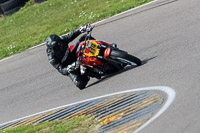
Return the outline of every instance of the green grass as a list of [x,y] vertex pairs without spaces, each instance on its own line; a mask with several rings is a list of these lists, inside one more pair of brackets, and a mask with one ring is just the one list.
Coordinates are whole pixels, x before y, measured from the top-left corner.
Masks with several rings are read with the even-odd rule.
[[25,125],[14,128],[10,128],[5,130],[0,130],[0,133],[87,133],[92,131],[96,131],[96,127],[99,123],[93,117],[87,116],[82,116],[80,117],[74,117],[70,119],[66,119],[50,121],[51,122],[45,122],[35,125]]
[[152,0],[49,0],[45,2],[40,4],[34,4],[33,2],[29,1],[24,8],[20,9],[20,11],[10,16],[4,17],[0,16],[0,59],[23,51],[28,48],[41,43],[44,42],[46,37],[50,34],[56,34],[61,35],[70,31],[74,29],[83,24],[93,22],[116,14],[134,7],[138,6]]

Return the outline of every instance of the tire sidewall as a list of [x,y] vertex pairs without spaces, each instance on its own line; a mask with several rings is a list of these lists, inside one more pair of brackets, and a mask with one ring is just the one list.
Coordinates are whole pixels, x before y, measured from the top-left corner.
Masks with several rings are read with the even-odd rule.
[[128,54],[128,52],[117,49],[113,49],[111,52],[110,57],[112,58],[119,57],[123,59],[127,60],[131,62],[135,62],[134,63],[138,65],[136,66],[140,66],[141,64],[141,60],[138,58],[132,55]]

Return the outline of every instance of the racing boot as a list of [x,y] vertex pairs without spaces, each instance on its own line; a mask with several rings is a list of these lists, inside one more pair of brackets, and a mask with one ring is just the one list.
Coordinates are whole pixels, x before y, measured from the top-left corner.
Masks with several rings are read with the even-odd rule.
[[82,75],[76,75],[71,73],[69,74],[68,75],[68,76],[76,86],[77,87],[82,90],[83,89],[84,89],[88,82],[90,78],[88,77],[90,76]]

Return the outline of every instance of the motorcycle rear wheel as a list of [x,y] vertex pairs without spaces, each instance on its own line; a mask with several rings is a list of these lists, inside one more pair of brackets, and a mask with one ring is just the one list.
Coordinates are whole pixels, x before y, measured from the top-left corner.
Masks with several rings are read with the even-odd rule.
[[116,60],[118,60],[124,63],[126,63],[130,65],[134,65],[139,66],[141,65],[141,60],[138,58],[132,55],[131,55],[124,51],[117,49],[113,49],[111,52],[110,57]]

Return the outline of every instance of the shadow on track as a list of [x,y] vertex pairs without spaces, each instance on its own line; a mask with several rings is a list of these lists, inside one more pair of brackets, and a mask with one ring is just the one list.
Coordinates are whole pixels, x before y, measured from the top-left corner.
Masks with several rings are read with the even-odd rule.
[[134,68],[137,68],[133,66],[128,66],[124,68],[124,69],[114,73],[107,75],[95,82],[87,86],[86,88],[88,88],[99,83],[108,79],[114,76],[124,72],[130,70]]
[[[138,68],[134,66],[128,66],[126,67],[122,70],[119,71],[105,76],[97,81],[93,83],[92,83],[85,88],[85,89],[95,85],[106,80],[107,80],[112,77],[122,73],[130,70],[134,68]],[[148,59],[146,59],[142,60],[142,65],[141,66],[148,63],[148,61],[153,60],[155,57],[156,59],[156,56]],[[140,67],[139,65],[138,67]]]
[[142,60],[142,65],[146,64],[151,60],[152,60],[158,56],[156,56],[146,59]]

